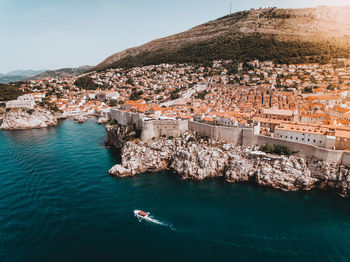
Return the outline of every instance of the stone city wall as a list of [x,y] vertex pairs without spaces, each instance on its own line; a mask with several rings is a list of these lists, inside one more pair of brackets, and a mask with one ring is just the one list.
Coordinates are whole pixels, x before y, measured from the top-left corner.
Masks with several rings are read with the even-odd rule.
[[[238,128],[234,127],[216,126],[211,125],[197,122],[193,121],[189,121],[188,126],[189,130],[195,131],[198,135],[209,137],[209,138],[217,141],[221,141],[232,144],[237,145],[241,145],[249,143],[252,143],[253,139],[253,128]],[[246,141],[243,140],[245,136]]]
[[206,124],[193,121],[189,121],[188,125],[189,129],[190,130],[195,131],[198,135],[208,137],[212,139],[214,139],[214,126],[213,126]]
[[118,124],[123,125],[135,125],[137,129],[141,130],[142,128],[142,121],[138,114],[133,112],[122,111],[113,109],[110,112],[111,120],[115,120]]
[[188,130],[188,120],[172,120],[168,119],[160,120],[144,120],[136,113],[132,112],[128,112],[114,109],[110,113],[110,119],[115,120],[118,124],[123,125],[135,125],[136,129],[141,130],[141,140],[146,140],[151,139],[154,137],[158,137],[162,135],[169,136],[178,136],[182,132]]
[[[256,145],[261,146],[267,144],[274,145],[278,145],[285,146],[294,151],[297,151],[299,155],[312,156],[318,159],[337,164],[341,164],[343,161],[343,151],[333,150],[322,148],[317,147],[313,145],[309,145],[304,143],[287,141],[281,139],[264,136],[259,135],[257,139]],[[349,164],[350,162],[350,156],[349,158]]]
[[188,130],[188,121],[186,120],[171,120],[165,119],[163,120],[153,120],[143,121],[143,123],[141,135],[141,140],[146,140],[151,139],[154,137],[159,137],[164,135],[168,137],[169,136],[173,136],[175,137],[181,135],[179,134],[187,130]]
[[350,167],[350,152],[346,151],[343,151],[343,153],[342,164],[346,166]]
[[282,139],[269,137],[260,135],[254,135],[254,128],[241,128],[218,126],[214,126],[199,122],[184,120],[142,120],[137,113],[115,110],[111,110],[110,114],[110,118],[122,125],[135,125],[137,129],[142,130],[141,135],[141,140],[147,140],[164,135],[177,137],[182,132],[188,130],[195,131],[198,135],[205,136],[217,141],[221,141],[237,145],[247,146],[256,145],[261,146],[266,144],[286,146],[292,150],[297,152],[302,155],[316,157],[314,158],[336,164],[342,164],[346,166],[350,166],[350,152],[321,148],[313,145],[297,142],[287,141]]

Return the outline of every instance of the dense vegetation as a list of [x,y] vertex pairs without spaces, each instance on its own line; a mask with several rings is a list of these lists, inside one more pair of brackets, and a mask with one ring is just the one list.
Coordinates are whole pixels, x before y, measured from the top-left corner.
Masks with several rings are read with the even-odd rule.
[[209,91],[205,90],[201,92],[200,92],[197,94],[195,96],[196,99],[200,99],[203,100],[208,93],[208,92]]
[[293,16],[286,11],[287,10],[283,10],[275,8],[270,8],[272,9],[268,9],[260,16],[261,18],[264,17],[270,19],[287,19],[292,17]]
[[262,146],[258,149],[261,151],[267,153],[279,155],[284,155],[289,156],[294,154],[297,153],[293,151],[288,148],[289,147],[278,145],[271,145],[267,144]]
[[144,92],[142,90],[138,91],[137,89],[133,89],[131,94],[129,98],[131,100],[137,100],[141,99],[141,95],[142,96]]
[[104,90],[112,88],[108,85],[97,84],[90,76],[81,76],[83,77],[79,77],[74,83],[75,86],[81,89],[90,90],[102,89],[103,90]]
[[221,37],[198,43],[188,45],[178,50],[173,49],[161,50],[146,52],[136,56],[128,56],[108,66],[112,68],[116,68],[120,67],[129,68],[137,66],[144,66],[153,64],[170,63],[199,63],[206,64],[217,59],[229,59],[238,62],[245,62],[257,59],[261,61],[271,60],[277,63],[287,64],[291,64],[311,62],[325,63],[330,62],[333,58],[344,57],[349,57],[350,51],[350,47],[339,47],[330,42],[305,42],[297,40],[289,41],[280,41],[271,36],[262,36],[261,33],[241,38],[226,36]]
[[91,90],[95,90],[99,88],[101,86],[96,83],[95,83],[91,77],[87,76],[83,76],[79,78],[74,82],[74,84],[75,86],[81,89]]
[[16,87],[11,85],[4,84],[0,84],[0,101],[6,101],[13,100],[17,99],[18,96],[23,95],[23,92]]

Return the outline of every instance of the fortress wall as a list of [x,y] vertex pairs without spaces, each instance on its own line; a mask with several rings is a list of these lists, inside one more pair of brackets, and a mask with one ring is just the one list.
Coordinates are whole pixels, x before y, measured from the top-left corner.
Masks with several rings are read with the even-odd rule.
[[210,125],[193,121],[189,121],[188,126],[189,129],[196,132],[200,135],[205,136],[217,141],[221,141],[229,143],[236,145],[241,145],[248,146],[256,143],[257,138],[254,134],[253,128],[239,128],[235,127],[215,126]]
[[173,136],[175,137],[181,135],[179,134],[187,130],[188,130],[188,121],[186,120],[151,120],[149,121],[144,121],[143,123],[141,136],[141,140],[147,140],[152,138],[155,137],[163,136],[164,135],[168,137],[169,136]]
[[194,131],[199,135],[209,137],[209,138],[214,139],[214,126],[209,125],[204,123],[201,123],[193,121],[189,121],[188,124],[189,131],[190,130]]
[[115,120],[118,124],[123,125],[135,125],[137,130],[142,130],[141,135],[141,139],[144,140],[152,139],[154,137],[158,137],[162,135],[171,136],[178,136],[182,132],[188,130],[188,120],[153,120],[143,121],[137,113],[129,112],[118,110],[111,110],[110,114],[109,112],[110,119]]
[[183,132],[189,130],[189,121],[187,120],[178,120],[177,119],[178,123],[179,130]]
[[110,113],[111,119],[116,121],[117,122],[122,125],[126,125],[126,118],[123,118],[123,112],[118,110],[111,110]]
[[214,139],[218,141],[221,141],[229,143],[236,145],[242,145],[242,137],[243,133],[242,128],[238,128],[219,126],[215,126],[214,129]]
[[331,163],[341,164],[342,163],[343,155],[343,151],[320,148],[316,147],[312,156],[318,159],[324,160]]
[[342,164],[346,166],[350,167],[350,152],[344,151],[343,153]]
[[[298,154],[301,154],[307,156],[311,156],[316,158],[322,160],[337,164],[341,164],[342,163],[343,155],[343,151],[332,150],[318,147],[298,142],[295,142],[287,141],[275,138],[263,136],[259,135],[257,139],[257,145],[261,146],[262,145],[268,144],[273,145],[278,145],[285,146],[294,151],[298,151]],[[350,156],[349,159],[350,161]]]
[[182,132],[188,130],[195,131],[198,135],[205,136],[217,141],[222,141],[236,145],[243,145],[243,146],[273,144],[286,146],[299,154],[316,158],[322,160],[337,164],[342,164],[350,167],[350,152],[347,152],[322,148],[307,144],[293,141],[286,141],[281,139],[258,135],[254,135],[253,128],[240,128],[217,126],[208,125],[208,124],[185,120],[156,120],[142,121],[137,113],[115,110],[111,110],[110,117],[122,125],[126,125],[131,124],[136,125],[137,129],[142,130],[141,135],[141,140],[146,140],[163,135],[168,136],[177,136]]
[[137,130],[142,128],[142,122],[138,114],[131,112],[122,111],[118,110],[111,110],[110,114],[110,118],[113,120],[115,120],[118,124],[125,125],[136,125]]
[[254,129],[252,128],[244,128],[242,131],[242,146],[247,147],[247,146],[256,145],[257,143],[258,136],[254,135]]
[[150,121],[144,121],[143,124],[142,128],[141,135],[140,139],[143,140],[147,140],[151,139],[156,136],[154,132],[154,127],[152,122]]

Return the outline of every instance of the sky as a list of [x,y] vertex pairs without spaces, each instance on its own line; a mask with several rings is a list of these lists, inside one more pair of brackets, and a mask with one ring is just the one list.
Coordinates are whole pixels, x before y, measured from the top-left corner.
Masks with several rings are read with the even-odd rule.
[[232,2],[232,12],[253,8],[268,7],[293,8],[311,7],[321,5],[350,5],[350,0],[268,0],[262,1],[250,0],[149,0],[14,0],[0,0],[0,73],[6,73],[11,70],[26,69],[40,70],[45,69],[57,69],[67,67],[76,67],[84,65],[96,65],[108,56],[125,49],[143,44],[152,40],[184,31],[195,26],[228,14]]

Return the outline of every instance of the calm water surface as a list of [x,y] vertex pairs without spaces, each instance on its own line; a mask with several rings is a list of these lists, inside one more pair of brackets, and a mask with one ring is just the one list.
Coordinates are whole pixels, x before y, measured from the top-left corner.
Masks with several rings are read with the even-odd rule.
[[[108,176],[108,169],[121,159],[117,153],[104,147],[105,130],[91,120],[81,125],[65,120],[59,127],[37,130],[6,132],[0,132],[0,261],[134,261],[138,260],[145,261],[350,261],[350,200],[342,199],[330,193],[313,191],[309,192],[287,193],[246,184],[229,184],[217,179],[201,182],[183,181],[170,172],[140,175],[132,178],[119,179]],[[133,209],[143,209],[151,212],[155,218],[161,221],[161,225],[139,222],[132,214]]]

